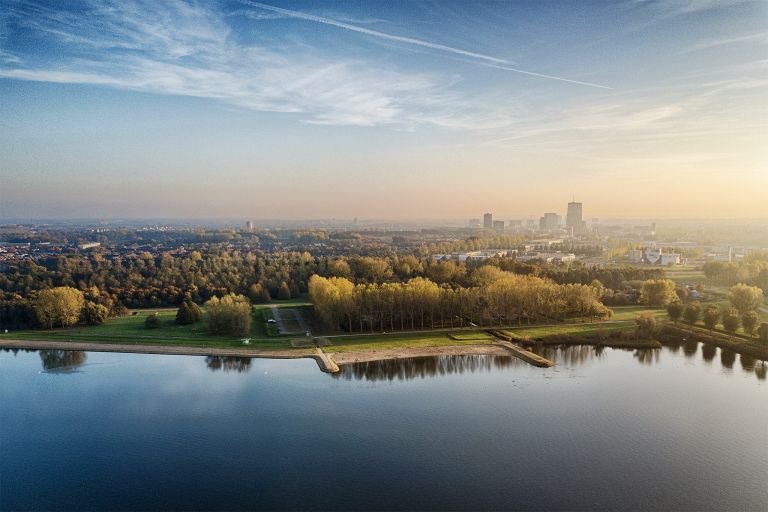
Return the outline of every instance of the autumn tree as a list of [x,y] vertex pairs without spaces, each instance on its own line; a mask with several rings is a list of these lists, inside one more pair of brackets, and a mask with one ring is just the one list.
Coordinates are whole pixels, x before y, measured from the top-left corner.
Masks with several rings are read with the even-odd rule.
[[35,306],[35,312],[40,323],[51,329],[55,324],[64,327],[75,325],[79,320],[84,304],[84,297],[82,292],[74,288],[63,286],[44,290],[38,293]]
[[220,298],[215,296],[204,304],[207,314],[209,329],[215,333],[221,333],[237,335],[245,335],[250,332],[252,316],[252,311],[251,304],[245,296],[234,294],[229,294]]
[[704,325],[708,330],[712,331],[716,326],[720,318],[720,312],[717,306],[709,304],[705,309],[702,316],[703,321]]
[[668,304],[666,309],[669,317],[675,324],[680,320],[684,313],[685,307],[681,302],[677,301]]
[[641,302],[646,305],[660,307],[665,306],[677,298],[674,282],[668,279],[653,279],[644,281],[641,288]]
[[635,319],[636,327],[636,334],[640,337],[651,337],[657,332],[657,324],[655,315],[651,312],[643,312]]
[[723,327],[725,331],[732,335],[738,330],[740,324],[739,311],[735,308],[729,308],[723,312],[722,317],[722,321]]
[[754,336],[756,330],[758,325],[759,319],[759,315],[754,311],[750,311],[742,315],[741,321],[744,332],[749,336]]
[[700,319],[702,310],[701,305],[697,300],[686,305],[683,312],[683,318],[688,324],[694,325]]
[[741,283],[730,288],[729,295],[729,300],[731,304],[739,313],[743,314],[749,311],[757,310],[763,301],[763,293],[761,289],[755,286],[751,286]]
[[277,298],[280,300],[288,300],[291,298],[291,294],[290,289],[288,285],[284,280],[280,285],[280,286],[278,290]]
[[81,313],[81,321],[87,325],[98,325],[104,323],[109,316],[109,311],[106,306],[89,301],[85,301]]

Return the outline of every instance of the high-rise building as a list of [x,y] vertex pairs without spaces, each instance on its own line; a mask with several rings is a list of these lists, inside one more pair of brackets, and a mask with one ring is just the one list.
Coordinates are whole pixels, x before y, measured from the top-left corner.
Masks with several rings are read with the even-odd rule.
[[487,229],[492,229],[493,227],[493,218],[492,213],[485,213],[483,217],[484,221],[483,223],[483,227]]
[[551,213],[545,213],[543,217],[540,217],[539,228],[543,230],[552,230],[557,229],[559,224],[558,219],[558,214],[550,212]]
[[497,221],[493,221],[493,229],[500,233],[504,231],[504,221],[502,220],[495,220]]
[[245,223],[245,227],[247,231],[253,231],[254,227],[254,225],[252,221],[248,221]]
[[566,220],[566,228],[572,231],[573,235],[583,231],[584,223],[582,219],[582,203],[578,202],[569,202],[568,204]]

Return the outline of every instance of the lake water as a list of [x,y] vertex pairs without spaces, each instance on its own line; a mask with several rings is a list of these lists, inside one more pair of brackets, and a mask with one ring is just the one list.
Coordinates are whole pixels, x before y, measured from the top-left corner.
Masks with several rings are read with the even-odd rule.
[[768,505],[768,384],[763,363],[728,352],[690,344],[656,351],[630,351],[576,347],[544,350],[558,365],[553,369],[538,369],[511,358],[484,356],[428,358],[347,366],[336,376],[321,373],[312,360],[265,360],[70,352],[0,352],[0,510],[206,509],[485,510],[526,509],[765,510]]

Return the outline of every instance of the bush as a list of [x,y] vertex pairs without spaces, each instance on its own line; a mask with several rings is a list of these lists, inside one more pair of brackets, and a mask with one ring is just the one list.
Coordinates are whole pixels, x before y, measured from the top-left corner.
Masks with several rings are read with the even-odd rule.
[[81,312],[81,321],[87,325],[98,325],[104,323],[109,315],[109,310],[104,306],[90,301],[86,301]]
[[635,319],[636,327],[636,334],[640,337],[651,337],[657,333],[657,324],[655,315],[649,312],[645,312]]
[[158,312],[148,316],[145,320],[145,327],[149,329],[153,329],[161,327],[161,322]]

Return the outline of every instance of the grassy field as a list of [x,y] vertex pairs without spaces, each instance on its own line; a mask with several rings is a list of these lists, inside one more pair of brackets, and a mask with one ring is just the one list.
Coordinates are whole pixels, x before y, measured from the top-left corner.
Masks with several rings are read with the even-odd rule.
[[522,339],[533,339],[559,335],[578,336],[592,336],[602,331],[606,332],[615,331],[634,331],[635,327],[634,323],[627,322],[618,324],[599,324],[601,323],[588,324],[553,326],[538,326],[508,329],[501,331],[515,338]]
[[[175,320],[175,310],[161,309],[163,310],[136,310],[134,315],[110,319],[102,325],[62,329],[17,331],[6,334],[0,334],[0,338],[40,340],[144,344],[159,344],[220,347],[239,347],[243,346],[240,336],[217,335],[207,332],[204,321],[189,325],[176,325]],[[254,348],[277,349],[291,348],[289,338],[281,337],[270,337],[267,326],[274,325],[265,323],[265,316],[271,317],[270,307],[264,305],[259,305],[253,319],[251,331],[248,337],[252,338],[250,346]],[[154,329],[147,329],[144,323],[147,316],[157,312],[161,320],[161,327]]]
[[641,313],[650,312],[658,317],[666,315],[666,310],[662,308],[650,308],[643,306],[621,306],[619,307],[612,307],[613,312],[612,321],[634,321]]

